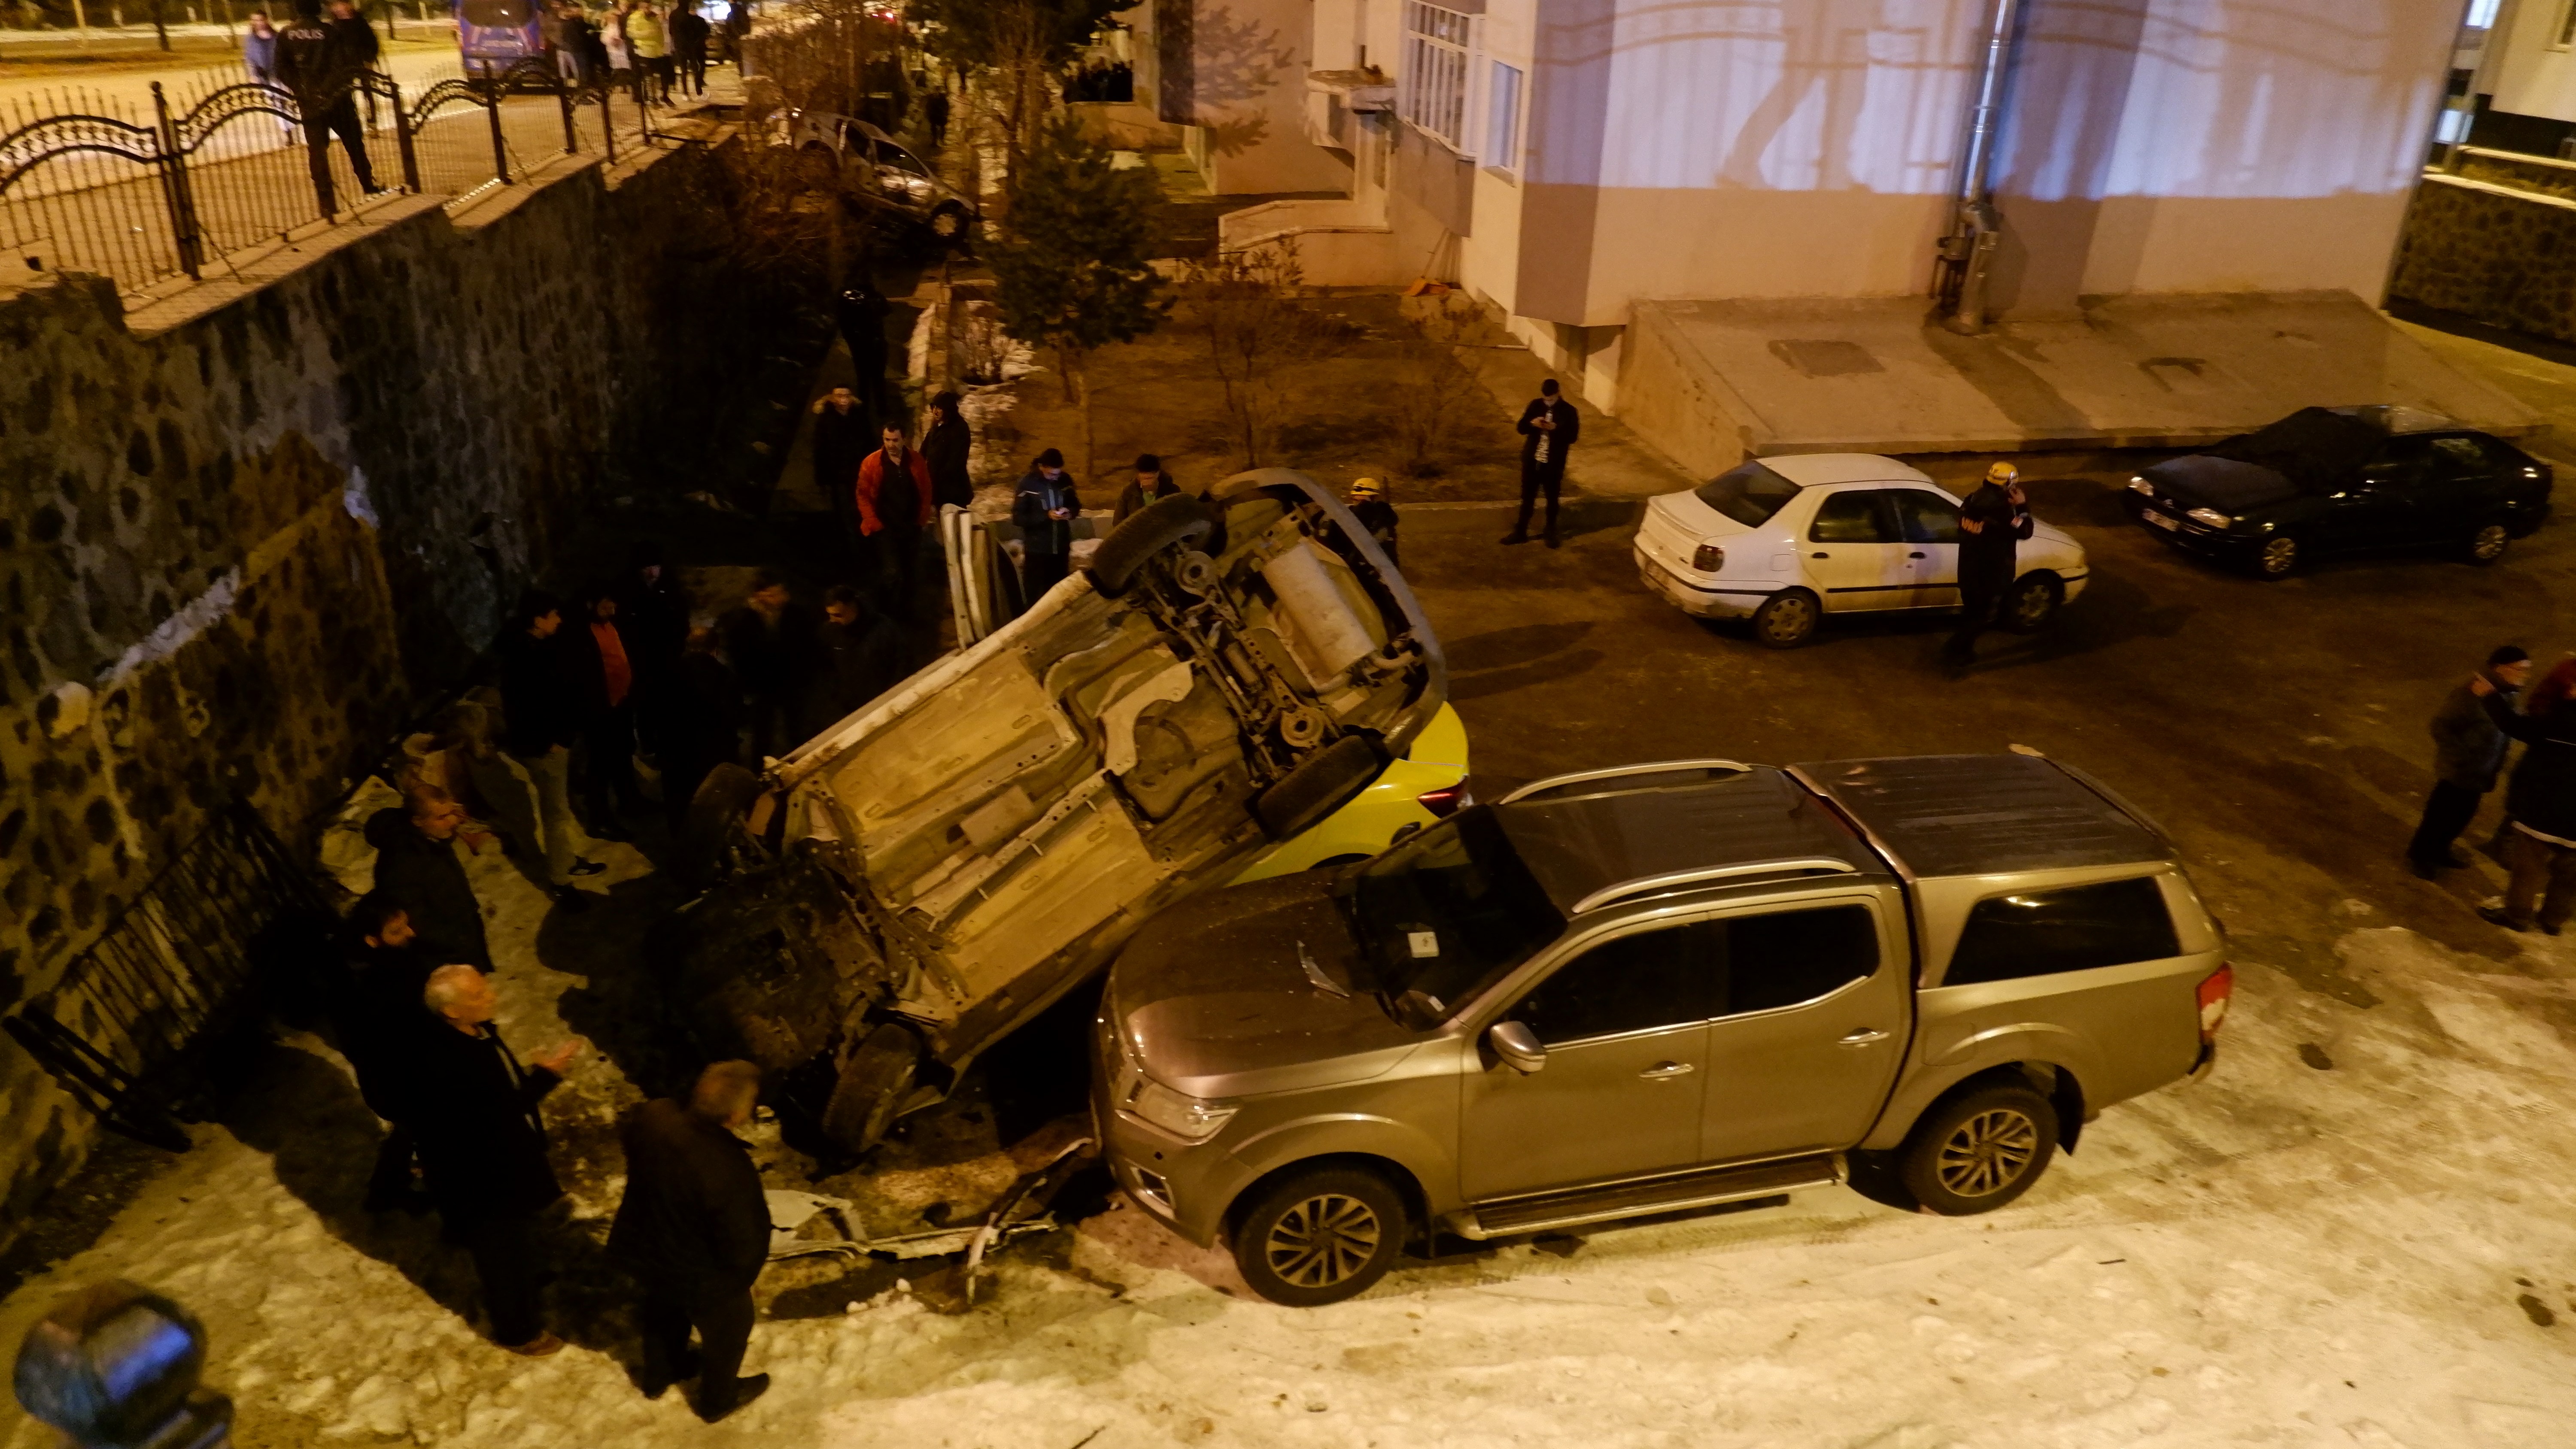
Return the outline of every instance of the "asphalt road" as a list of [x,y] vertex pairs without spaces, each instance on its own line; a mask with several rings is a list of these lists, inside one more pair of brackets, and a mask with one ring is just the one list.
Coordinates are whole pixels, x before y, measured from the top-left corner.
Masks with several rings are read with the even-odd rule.
[[2320,945],[2356,923],[2355,903],[2450,946],[2501,959],[2510,940],[2471,913],[2502,877],[2488,865],[2428,885],[2409,873],[2400,854],[2431,776],[2426,717],[2495,643],[2520,641],[2547,665],[2574,647],[2562,606],[2576,562],[2576,526],[2546,528],[2487,569],[2435,555],[2338,561],[2271,585],[2175,554],[2129,521],[2117,502],[2127,463],[2108,457],[2098,474],[2036,482],[2033,507],[2086,546],[2094,572],[2090,589],[2042,636],[1988,635],[1975,668],[1956,674],[1935,662],[1948,623],[1940,618],[1835,620],[1804,648],[1780,653],[1754,645],[1743,626],[1690,620],[1642,588],[1629,552],[1635,505],[1602,505],[1561,551],[1496,545],[1510,518],[1502,509],[1415,509],[1404,518],[1405,568],[1444,638],[1478,773],[1515,778],[1657,758],[1717,756],[1775,763],[2029,747],[2089,769],[2157,818],[2185,847],[2201,890],[2231,927],[2240,957],[2283,968],[2305,985],[2359,1003]]

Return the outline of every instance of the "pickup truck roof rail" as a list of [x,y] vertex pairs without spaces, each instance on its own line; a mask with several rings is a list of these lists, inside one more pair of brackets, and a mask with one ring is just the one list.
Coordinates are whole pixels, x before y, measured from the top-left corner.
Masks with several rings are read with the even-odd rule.
[[1579,915],[1612,903],[1640,895],[1725,880],[1799,873],[1859,874],[1859,867],[1845,859],[1816,856],[1757,861],[1673,872],[1631,880],[1596,890],[1575,903],[1570,914]]
[[1756,767],[1740,762],[1721,759],[1691,759],[1653,762],[1571,773],[1550,777],[1521,786],[1502,797],[1497,804],[1510,804],[1542,792],[1579,784],[1606,783],[1628,777],[1659,774],[1691,769],[1748,773]]

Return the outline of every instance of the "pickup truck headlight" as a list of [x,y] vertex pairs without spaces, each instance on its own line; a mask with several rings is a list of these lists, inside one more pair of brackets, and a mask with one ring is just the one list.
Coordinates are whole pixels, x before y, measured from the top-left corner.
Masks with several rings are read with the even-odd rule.
[[1239,1109],[1236,1104],[1203,1100],[1173,1090],[1146,1078],[1123,1106],[1146,1123],[1187,1142],[1198,1143],[1212,1138]]
[[2155,492],[2154,486],[2147,480],[2141,476],[2134,476],[2129,480],[2128,487],[2131,491],[2152,497]]
[[2210,508],[2196,508],[2189,511],[2188,517],[2214,528],[2224,529],[2232,526],[2235,520],[2231,516]]

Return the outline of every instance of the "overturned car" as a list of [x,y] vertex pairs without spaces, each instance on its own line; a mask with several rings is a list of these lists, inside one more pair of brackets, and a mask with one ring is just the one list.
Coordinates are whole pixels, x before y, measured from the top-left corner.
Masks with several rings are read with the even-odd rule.
[[677,939],[684,1005],[707,1051],[755,1059],[783,1085],[784,1102],[853,1152],[877,1142],[898,1117],[941,1100],[976,1056],[1104,966],[1145,918],[1196,889],[1362,857],[1458,808],[1466,770],[1465,734],[1447,705],[1440,647],[1402,577],[1323,484],[1289,469],[1260,469],[1145,508],[1104,540],[1089,566],[992,634],[936,663],[756,775],[730,766],[709,777],[692,804],[692,841],[706,889],[682,911]]

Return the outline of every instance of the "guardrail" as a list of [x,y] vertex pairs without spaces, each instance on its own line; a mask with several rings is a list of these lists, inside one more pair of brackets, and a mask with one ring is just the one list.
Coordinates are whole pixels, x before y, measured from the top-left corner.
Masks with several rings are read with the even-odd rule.
[[657,137],[642,71],[628,85],[568,81],[549,58],[535,57],[503,69],[454,74],[406,89],[381,71],[360,71],[324,93],[303,95],[265,79],[212,74],[176,101],[157,80],[149,86],[149,112],[99,93],[56,93],[0,112],[0,257],[35,270],[79,270],[111,276],[131,301],[176,278],[199,279],[246,253],[314,226],[345,222],[395,193],[446,195],[451,204],[523,178],[532,166],[558,155],[594,152],[614,161],[619,145],[649,144]]

